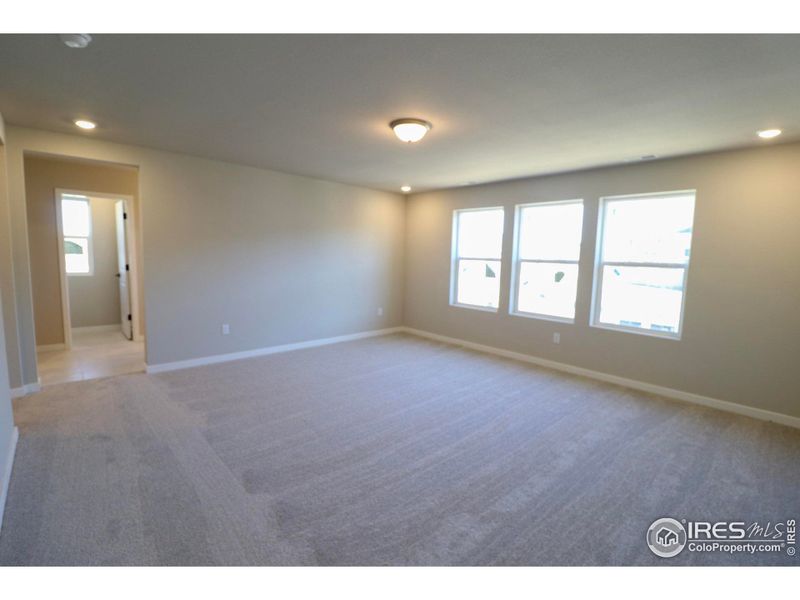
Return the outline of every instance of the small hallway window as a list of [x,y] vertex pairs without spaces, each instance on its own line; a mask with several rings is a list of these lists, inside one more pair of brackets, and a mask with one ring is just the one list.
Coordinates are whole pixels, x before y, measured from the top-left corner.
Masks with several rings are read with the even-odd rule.
[[73,196],[63,195],[61,204],[64,244],[65,265],[67,274],[72,275],[93,275],[93,264],[91,230],[91,208],[89,199],[82,196]]

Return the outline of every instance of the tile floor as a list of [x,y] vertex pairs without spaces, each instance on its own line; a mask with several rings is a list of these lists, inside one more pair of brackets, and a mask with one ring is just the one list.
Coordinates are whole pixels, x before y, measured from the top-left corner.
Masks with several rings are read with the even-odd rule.
[[143,371],[145,367],[144,356],[144,343],[140,341],[129,341],[118,331],[95,331],[89,332],[74,330],[71,350],[46,350],[37,352],[39,376],[43,385],[90,379]]

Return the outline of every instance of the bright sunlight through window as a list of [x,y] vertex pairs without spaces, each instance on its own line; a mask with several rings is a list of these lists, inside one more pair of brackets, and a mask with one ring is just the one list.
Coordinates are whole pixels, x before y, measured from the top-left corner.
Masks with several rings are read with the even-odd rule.
[[516,222],[517,227],[514,272],[515,288],[512,293],[515,303],[512,312],[516,314],[570,320],[574,320],[578,277],[578,265],[582,235],[583,213],[583,201],[576,201],[522,205],[517,207]]
[[453,249],[453,258],[451,302],[453,304],[496,311],[499,303],[501,262],[504,219],[504,212],[502,208],[489,208],[487,209],[459,210],[454,212]]
[[64,239],[64,250],[66,273],[72,275],[91,275],[93,270],[93,263],[91,253],[91,215],[89,199],[85,197],[63,195],[61,204],[62,212],[62,223]]
[[595,301],[592,325],[644,332],[665,337],[680,338],[685,289],[690,257],[695,197],[694,191],[636,196],[604,198],[601,203],[600,240],[598,261],[595,279]]

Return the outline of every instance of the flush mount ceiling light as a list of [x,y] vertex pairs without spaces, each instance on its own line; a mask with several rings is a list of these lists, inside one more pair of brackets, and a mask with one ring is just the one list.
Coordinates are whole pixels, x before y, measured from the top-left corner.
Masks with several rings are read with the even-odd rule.
[[413,118],[403,118],[392,121],[389,125],[399,140],[408,143],[414,143],[420,141],[432,127],[431,123],[421,119]]
[[93,121],[84,120],[79,119],[74,121],[75,125],[82,129],[90,130],[95,129],[96,125]]
[[758,136],[763,139],[769,139],[774,138],[782,134],[782,130],[778,129],[768,129],[764,130],[757,131]]
[[91,43],[92,37],[88,34],[60,34],[60,39],[67,47],[76,49],[85,48]]
[[404,185],[400,188],[403,193],[407,193],[411,192],[412,188],[408,185]]

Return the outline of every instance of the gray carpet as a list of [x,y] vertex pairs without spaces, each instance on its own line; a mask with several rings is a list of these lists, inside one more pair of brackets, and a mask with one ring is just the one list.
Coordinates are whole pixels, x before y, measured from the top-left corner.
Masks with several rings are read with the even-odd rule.
[[800,516],[800,431],[698,407],[409,336],[395,335],[152,376],[141,374],[57,385],[15,403],[15,414],[21,433],[0,543],[0,564],[304,565],[799,564],[782,553],[749,557],[685,552],[673,559],[656,559],[645,545],[645,530],[655,518],[778,520]]

